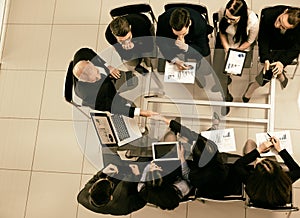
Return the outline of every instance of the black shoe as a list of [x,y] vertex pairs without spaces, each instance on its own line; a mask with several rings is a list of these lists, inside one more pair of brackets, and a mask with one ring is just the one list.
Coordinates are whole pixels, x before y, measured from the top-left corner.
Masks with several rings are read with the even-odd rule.
[[228,115],[230,111],[230,107],[228,106],[224,107],[222,107],[221,110],[221,115],[224,116]]
[[247,92],[249,88],[253,83],[252,81],[251,84],[250,82],[247,88],[242,97],[242,101],[245,103],[248,103],[250,100],[250,98],[245,97],[245,95]]
[[140,65],[137,65],[135,68],[135,70],[141,74],[145,74],[150,72],[147,70],[147,69]]
[[288,79],[283,71],[282,73],[285,79],[283,79],[285,80],[281,82],[280,80],[281,88],[283,89],[287,86],[288,80]]
[[232,82],[232,78],[229,76],[228,75],[227,85],[230,85]]
[[233,97],[228,91],[227,94],[225,98],[225,101],[228,102],[232,102],[233,101]]

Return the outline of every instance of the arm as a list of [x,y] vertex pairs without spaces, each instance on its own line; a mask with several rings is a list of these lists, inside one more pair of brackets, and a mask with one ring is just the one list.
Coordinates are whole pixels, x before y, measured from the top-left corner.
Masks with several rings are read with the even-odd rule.
[[233,167],[235,171],[242,180],[245,183],[247,180],[250,174],[250,173],[247,166],[251,163],[256,160],[257,157],[260,157],[260,154],[257,149],[254,149],[254,150],[242,157],[237,160],[233,165]]

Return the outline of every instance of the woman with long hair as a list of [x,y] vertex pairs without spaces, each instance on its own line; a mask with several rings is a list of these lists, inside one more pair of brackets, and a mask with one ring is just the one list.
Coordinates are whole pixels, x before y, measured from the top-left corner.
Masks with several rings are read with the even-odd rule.
[[[234,168],[238,175],[242,180],[245,185],[245,190],[251,201],[255,205],[260,207],[271,208],[279,206],[283,206],[291,200],[292,183],[296,181],[300,176],[300,166],[295,162],[286,149],[281,149],[279,138],[271,137],[268,141],[264,142],[257,147],[256,143],[250,139],[246,142],[245,147],[248,152],[242,157],[234,163]],[[274,149],[280,156],[283,160],[289,171],[285,171],[277,161],[265,158],[261,158],[260,154],[267,152],[271,149]]]
[[[221,87],[217,84],[211,88],[213,92],[217,92],[223,90],[225,99],[227,101],[232,101],[233,99],[232,95],[229,93],[228,86],[232,80],[229,76],[224,74],[225,58],[230,47],[231,48],[246,51],[250,51],[252,50],[258,34],[259,25],[259,21],[257,15],[253,11],[249,9],[245,1],[243,0],[230,0],[227,4],[225,8],[221,8],[218,13],[219,21],[219,32],[216,41],[214,57],[213,62],[213,67],[220,82]],[[251,53],[248,52],[247,62],[251,61],[252,57]]]

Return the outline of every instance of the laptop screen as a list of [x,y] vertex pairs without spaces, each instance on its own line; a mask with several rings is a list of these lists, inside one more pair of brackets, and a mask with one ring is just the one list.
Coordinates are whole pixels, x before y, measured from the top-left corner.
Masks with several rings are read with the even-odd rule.
[[228,74],[233,75],[241,76],[243,71],[244,66],[247,54],[247,53],[248,52],[235,49],[229,48],[226,60],[225,65],[224,73]]
[[168,160],[179,160],[178,149],[179,151],[179,142],[155,142],[151,144],[153,145],[152,146],[153,160],[159,160],[157,161]]

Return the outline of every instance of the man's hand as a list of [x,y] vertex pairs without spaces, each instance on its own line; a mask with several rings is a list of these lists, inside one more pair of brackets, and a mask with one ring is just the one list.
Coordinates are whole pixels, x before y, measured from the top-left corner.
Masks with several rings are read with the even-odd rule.
[[133,48],[134,47],[134,43],[130,41],[131,42],[129,42],[122,44],[122,48],[125,50],[129,50]]
[[273,136],[273,137],[270,138],[271,143],[273,144],[274,148],[277,152],[280,152],[282,149],[280,145],[280,140],[277,138]]
[[111,66],[108,66],[108,68],[110,72],[110,77],[112,77],[116,79],[119,79],[121,76],[121,74],[119,70],[118,69]]
[[178,60],[175,61],[175,64],[179,70],[186,70],[190,69],[190,66],[189,65],[185,65],[184,61],[182,61],[178,59]]
[[140,171],[139,170],[138,165],[134,164],[129,164],[129,166],[131,169],[133,174],[137,176],[140,175]]
[[140,110],[140,116],[146,117],[150,117],[154,115],[158,115],[158,113],[156,112],[145,110]]
[[270,63],[270,67],[273,67],[272,72],[273,72],[273,76],[274,75],[280,76],[278,75],[282,74],[284,68],[283,64],[279,61],[275,62],[274,61],[271,65]]
[[113,165],[114,164],[109,164],[108,166],[104,168],[102,172],[108,175],[114,174],[118,174],[118,170],[117,166]]
[[155,115],[153,115],[148,118],[159,121],[163,121],[164,122],[169,126],[171,120],[166,118],[166,117],[163,116],[159,114]]
[[178,39],[175,41],[175,45],[180,49],[185,51],[186,53],[188,49],[188,43],[187,45],[184,41],[184,38],[183,41]]

